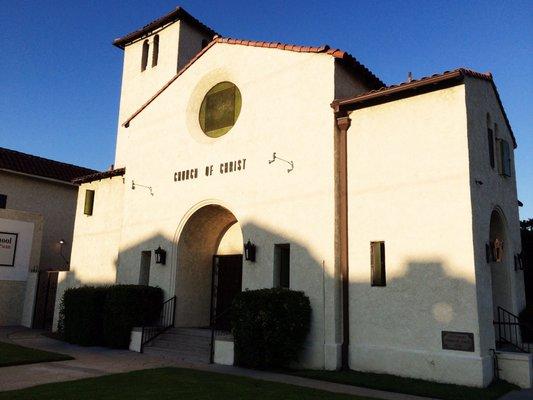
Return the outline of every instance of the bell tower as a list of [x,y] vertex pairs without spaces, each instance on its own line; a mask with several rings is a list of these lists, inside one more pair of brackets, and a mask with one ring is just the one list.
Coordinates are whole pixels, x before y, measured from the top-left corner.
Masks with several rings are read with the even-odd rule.
[[216,32],[199,21],[180,7],[176,9],[139,29],[114,41],[113,44],[124,51],[124,57],[119,116],[119,131],[124,120],[134,112],[152,96],[166,83],[196,54],[211,41]]

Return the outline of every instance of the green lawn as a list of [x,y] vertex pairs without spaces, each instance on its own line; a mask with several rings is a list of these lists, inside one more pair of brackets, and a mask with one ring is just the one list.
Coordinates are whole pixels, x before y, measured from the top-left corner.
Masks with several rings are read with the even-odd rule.
[[132,400],[156,399],[203,400],[320,400],[371,400],[367,398],[336,394],[294,386],[216,373],[175,368],[159,368],[132,372],[60,383],[48,384],[26,389],[6,392],[0,392],[0,400],[55,400],[59,399],[64,400],[74,399],[79,400]]
[[4,367],[8,366],[34,363],[54,361],[69,360],[73,358],[63,354],[54,353],[30,348],[3,342],[0,342],[0,367]]
[[358,372],[354,371],[329,371],[306,370],[302,371],[291,371],[290,374],[309,378],[375,389],[401,393],[450,400],[485,400],[496,399],[510,391],[519,389],[520,388],[507,382],[501,381],[494,383],[486,389],[482,389],[464,386],[438,383],[417,379],[404,378],[390,375]]

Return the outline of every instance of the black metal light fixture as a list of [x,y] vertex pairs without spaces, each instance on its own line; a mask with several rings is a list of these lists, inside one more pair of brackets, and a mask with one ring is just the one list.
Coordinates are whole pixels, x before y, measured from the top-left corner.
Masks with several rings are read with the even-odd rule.
[[166,263],[166,251],[159,246],[154,252],[155,254],[155,260],[156,264],[160,264],[165,265]]
[[69,260],[67,260],[63,253],[63,247],[66,243],[64,239],[60,239],[58,243],[59,245],[59,253],[64,262],[67,267],[69,266]]
[[244,246],[245,260],[253,262],[255,262],[256,256],[256,247],[254,243],[253,245],[249,239],[248,241]]

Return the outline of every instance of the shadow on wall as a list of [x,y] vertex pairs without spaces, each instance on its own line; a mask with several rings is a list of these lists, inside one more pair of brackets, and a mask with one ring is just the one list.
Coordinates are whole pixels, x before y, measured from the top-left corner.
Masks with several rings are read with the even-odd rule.
[[[397,258],[390,250],[387,261],[387,283],[385,287],[372,287],[370,283],[370,253],[368,249],[364,263],[350,265],[351,277],[350,292],[351,346],[379,346],[383,348],[442,352],[441,331],[471,332],[475,334],[476,353],[482,348],[484,352],[495,345],[493,339],[487,339],[487,343],[480,343],[477,310],[476,290],[473,283],[455,275],[461,275],[461,271],[440,258],[430,258],[412,259],[400,264],[395,264],[391,261]],[[245,243],[249,239],[257,245],[257,263],[243,262],[243,289],[252,289],[275,286],[277,272],[274,266],[274,244],[290,244],[290,289],[304,291],[311,301],[313,311],[311,330],[307,343],[314,350],[303,357],[314,366],[325,365],[325,345],[341,344],[339,285],[333,274],[332,260],[323,260],[308,246],[298,241],[295,234],[283,234],[252,223],[242,224],[243,239]],[[141,253],[152,249],[152,260],[150,264],[149,285],[162,287],[167,298],[176,294],[178,304],[192,304],[189,298],[211,298],[211,287],[212,249],[207,262],[205,257],[195,266],[204,271],[196,275],[197,281],[189,280],[192,286],[176,290],[176,279],[180,278],[179,250],[175,242],[183,238],[171,238],[159,234],[121,251],[117,268],[117,282],[139,284],[142,266]],[[154,264],[153,250],[160,246],[167,251],[167,265]],[[176,325],[191,326],[178,312]],[[215,236],[220,240],[228,226],[219,223],[220,234]],[[208,310],[204,309],[204,320],[208,321]],[[492,327],[491,315],[481,316],[489,319]],[[494,337],[492,331],[486,338]],[[206,247],[213,248],[210,243],[206,243]],[[194,254],[188,254],[188,258],[194,258]],[[201,238],[195,237],[196,245]],[[199,233],[204,228],[197,226]],[[467,271],[472,266],[464,266]],[[491,273],[488,265],[486,273]]]
[[[477,319],[477,304],[475,286],[463,278],[454,277],[447,272],[447,264],[441,261],[427,259],[425,260],[411,260],[398,267],[386,260],[387,282],[385,287],[370,286],[370,265],[364,268],[368,273],[368,280],[361,282],[352,282],[350,286],[351,299],[350,304],[352,322],[351,341],[353,345],[390,347],[392,349],[438,351],[442,350],[441,331],[473,332],[478,341],[479,325]],[[479,342],[476,343],[476,351],[478,351]]]
[[[369,246],[365,246],[368,253],[361,257],[362,263],[351,262],[350,307],[351,332],[350,337],[351,346],[378,346],[382,348],[442,352],[441,331],[475,332],[476,348],[478,353],[479,340],[475,288],[472,283],[451,274],[451,266],[458,275],[461,271],[439,258],[412,259],[396,265],[392,262],[397,256],[387,248],[387,282],[385,287],[372,287],[370,283],[370,257]],[[297,233],[285,234],[251,223],[241,225],[244,243],[249,239],[257,245],[257,259],[255,263],[243,261],[243,289],[253,289],[273,286],[276,281],[274,263],[274,244],[290,244],[290,289],[303,290],[310,299],[313,311],[311,329],[302,359],[303,366],[318,368],[323,368],[326,363],[326,349],[330,346],[337,346],[341,343],[340,286],[334,275],[333,259],[321,259],[317,251],[297,239]],[[174,294],[181,267],[177,263],[179,252],[176,242],[180,240],[161,234],[156,234],[127,248],[122,249],[110,269],[114,269],[115,281],[88,279],[76,272],[76,265],[65,276],[66,287],[88,285],[121,283],[136,284],[147,277],[143,268],[149,267],[147,282],[152,286],[159,286],[164,290],[166,299]],[[198,274],[199,279],[209,279],[187,288],[186,293],[175,292],[178,304],[184,301],[183,296],[211,296],[211,263],[204,263],[197,268],[209,268],[208,273]],[[153,251],[160,246],[167,251],[166,264],[156,264]],[[420,363],[425,363],[424,367],[434,368],[434,361],[429,357],[420,357]],[[223,224],[216,228],[221,230],[217,237],[220,241],[228,227]],[[391,366],[399,374],[404,370],[404,366]],[[147,265],[143,257],[148,251],[151,257]],[[489,342],[481,348],[494,347]],[[175,325],[181,324],[179,314]],[[493,318],[489,315],[482,318]]]

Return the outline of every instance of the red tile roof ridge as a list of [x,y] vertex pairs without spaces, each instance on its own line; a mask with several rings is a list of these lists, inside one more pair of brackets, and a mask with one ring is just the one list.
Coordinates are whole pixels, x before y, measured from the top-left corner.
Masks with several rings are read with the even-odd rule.
[[217,35],[216,31],[206,25],[186,11],[183,7],[177,6],[175,9],[164,15],[154,20],[140,28],[130,33],[118,38],[113,41],[113,45],[114,45],[122,49],[128,44],[141,38],[157,29],[177,20],[183,19],[195,27],[211,35]]
[[337,113],[342,107],[345,111],[356,108],[355,104],[372,104],[369,102],[375,102],[380,98],[388,98],[388,101],[395,99],[403,93],[403,96],[409,96],[408,90],[417,90],[422,87],[427,87],[450,80],[459,79],[465,77],[470,77],[487,81],[492,85],[499,105],[502,111],[503,116],[512,138],[514,147],[518,146],[509,120],[497,89],[491,72],[479,72],[468,68],[462,67],[452,70],[448,70],[443,72],[396,84],[387,86],[361,93],[353,97],[342,99],[337,99],[332,102],[332,106]]
[[375,93],[384,92],[393,89],[407,86],[412,85],[429,80],[436,78],[446,77],[447,76],[454,75],[468,76],[485,80],[492,81],[493,79],[492,73],[488,72],[484,73],[473,70],[468,68],[461,67],[451,70],[447,70],[443,72],[421,77],[410,81],[402,82],[395,84],[386,86],[361,93],[353,97],[347,99],[343,99],[337,100],[341,103],[345,102],[362,97]]
[[62,181],[69,182],[73,179],[80,176],[94,173],[99,171],[88,168],[46,158],[6,148],[0,147],[0,169],[57,180]]
[[117,176],[123,176],[126,171],[126,167],[117,168],[106,171],[100,172],[79,177],[72,180],[72,183],[79,184],[91,182],[107,178],[111,178]]

